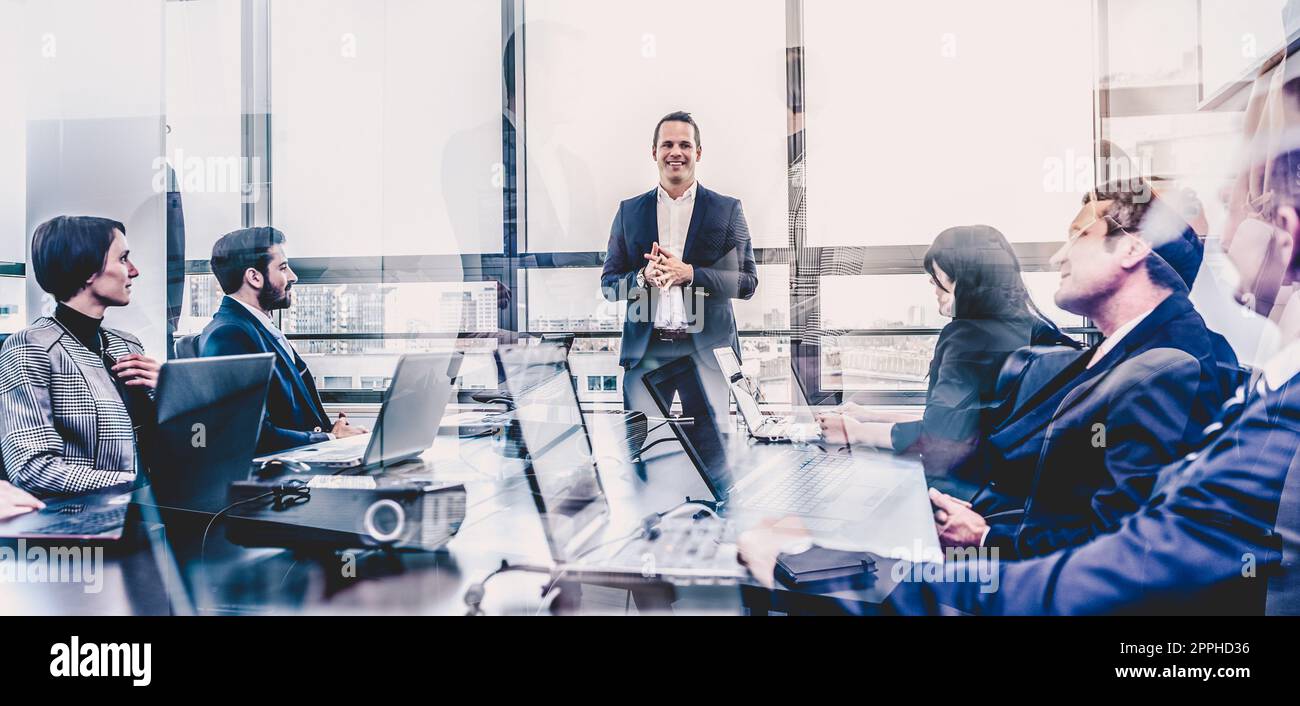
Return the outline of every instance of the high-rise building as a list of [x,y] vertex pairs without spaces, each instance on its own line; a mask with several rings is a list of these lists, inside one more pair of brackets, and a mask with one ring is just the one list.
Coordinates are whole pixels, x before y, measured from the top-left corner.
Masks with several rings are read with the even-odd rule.
[[[302,334],[323,333],[382,333],[384,329],[384,301],[393,288],[373,283],[338,285],[306,285],[294,288],[294,305],[285,312],[282,320],[285,332]],[[382,350],[385,346],[383,340],[366,340],[345,339],[341,340],[308,340],[298,344],[300,352],[339,355],[357,354]]]
[[215,276],[188,276],[186,280],[189,295],[187,316],[201,319],[209,319],[213,316],[220,305],[223,295]]
[[494,333],[498,326],[496,282],[466,283],[451,291],[443,291],[439,299],[439,327],[446,332],[479,333]]

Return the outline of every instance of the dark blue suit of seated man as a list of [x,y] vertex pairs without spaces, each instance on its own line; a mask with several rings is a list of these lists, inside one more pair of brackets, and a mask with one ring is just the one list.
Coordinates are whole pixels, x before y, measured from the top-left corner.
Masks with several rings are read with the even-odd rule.
[[259,453],[271,453],[285,449],[363,433],[364,429],[350,425],[344,415],[331,425],[310,370],[271,318],[270,313],[292,305],[292,287],[297,280],[284,253],[285,236],[274,228],[260,227],[235,231],[225,235],[214,245],[211,262],[212,270],[226,295],[212,321],[204,330],[199,341],[200,355],[205,357],[272,352],[276,354],[276,362],[266,402],[266,410],[258,445]]
[[1031,364],[1023,375],[1012,412],[990,436],[990,482],[972,500],[973,513],[945,511],[946,496],[935,494],[944,521],[939,532],[942,545],[959,547],[996,546],[1003,559],[1035,556],[1082,543],[1116,528],[1148,501],[1159,470],[1193,450],[1226,397],[1220,375],[1219,345],[1186,296],[1202,260],[1202,244],[1187,223],[1141,181],[1109,184],[1088,195],[1070,228],[1069,239],[1052,259],[1062,274],[1055,302],[1063,309],[1091,318],[1106,337],[1100,345],[1078,356],[1063,369],[1040,375]]

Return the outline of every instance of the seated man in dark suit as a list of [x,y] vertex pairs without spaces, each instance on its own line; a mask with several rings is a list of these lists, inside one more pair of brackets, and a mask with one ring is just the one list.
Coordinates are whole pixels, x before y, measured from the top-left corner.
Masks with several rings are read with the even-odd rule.
[[1062,308],[1092,319],[1106,339],[1045,380],[1031,368],[1024,373],[1012,412],[989,437],[991,452],[990,482],[966,505],[936,491],[932,496],[943,517],[940,538],[944,546],[999,548],[1001,558],[1024,558],[1083,543],[1114,528],[1148,500],[1158,470],[1192,450],[1225,399],[1214,337],[1186,296],[1201,263],[1202,245],[1192,229],[1142,181],[1109,184],[1086,196],[1065,244],[1052,259],[1062,274],[1055,302]]
[[271,453],[285,449],[363,433],[364,429],[350,425],[343,414],[331,425],[310,370],[271,318],[271,312],[288,308],[292,303],[292,287],[297,280],[284,253],[285,236],[274,228],[260,227],[239,230],[225,235],[213,246],[211,268],[226,295],[212,321],[203,331],[199,343],[200,356],[218,356],[272,352],[276,354],[276,363],[267,399],[266,412],[258,444],[259,453]]
[[[1242,386],[1216,422],[1209,427],[1201,449],[1160,470],[1150,500],[1113,531],[1087,540],[1084,544],[1023,561],[1003,562],[986,558],[948,562],[938,576],[912,580],[905,569],[886,603],[900,613],[1047,614],[1151,613],[1258,613],[1300,615],[1300,339],[1293,330],[1279,353],[1262,366],[1259,374]],[[1300,150],[1280,156],[1271,168],[1276,191],[1267,216],[1285,237],[1276,256],[1288,263],[1285,284],[1300,281],[1300,186],[1293,177],[1300,172]],[[740,538],[741,554],[759,579],[770,583],[776,555],[801,531],[788,528],[780,531],[770,528],[747,533]],[[1300,307],[1300,295],[1293,295],[1287,305]],[[981,580],[960,580],[978,574]]]

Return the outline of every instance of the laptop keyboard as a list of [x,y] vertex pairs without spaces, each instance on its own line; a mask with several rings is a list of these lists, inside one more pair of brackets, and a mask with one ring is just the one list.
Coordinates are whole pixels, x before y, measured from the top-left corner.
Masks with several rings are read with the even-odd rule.
[[125,521],[128,505],[101,511],[73,515],[64,520],[29,531],[28,534],[41,535],[95,535],[107,533],[121,528]]
[[321,462],[323,463],[359,460],[364,450],[364,448],[354,448],[327,450],[323,450],[303,455],[300,460],[308,462]]
[[704,569],[723,566],[735,571],[734,550],[729,553],[720,551],[727,540],[727,523],[715,519],[695,520],[688,516],[664,518],[659,525],[659,536],[654,539],[637,539],[624,546],[608,564],[614,566],[641,567],[646,576],[653,576],[657,571]]
[[836,494],[853,473],[852,457],[829,454],[817,454],[808,457],[796,468],[779,481],[768,486],[751,498],[744,498],[743,505],[749,508],[797,513],[808,513]]
[[285,457],[308,462],[335,462],[359,460],[364,453],[369,443],[369,435],[359,435],[327,442],[314,448],[306,448],[284,454]]

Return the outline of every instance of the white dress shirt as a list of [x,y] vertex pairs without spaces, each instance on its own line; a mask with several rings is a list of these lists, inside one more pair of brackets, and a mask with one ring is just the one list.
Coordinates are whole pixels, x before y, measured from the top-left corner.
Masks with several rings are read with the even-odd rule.
[[1152,308],[1132,319],[1118,328],[1109,336],[1104,339],[1097,347],[1086,367],[1090,369],[1103,359],[1122,339],[1126,335],[1139,325],[1143,320],[1153,312],[1156,307]]
[[1286,346],[1262,366],[1262,374],[1259,384],[1263,391],[1277,391],[1300,372],[1300,341],[1295,341]]
[[[300,358],[295,349],[282,331],[276,326],[271,318],[259,309],[248,304],[234,297],[229,297],[251,312],[255,317],[278,341],[295,365],[297,365]],[[331,440],[338,438],[331,432],[325,432]],[[315,427],[314,432],[323,432],[323,428]]]
[[296,363],[296,351],[282,331],[276,326],[271,318],[259,309],[248,304],[234,297],[230,297],[253,314],[257,319],[277,340],[291,359]]
[[[689,227],[693,214],[698,182],[694,182],[679,199],[674,199],[660,186],[657,190],[657,222],[660,247],[669,251],[679,258],[683,257]],[[684,294],[681,285],[668,288],[652,290],[652,305],[656,329],[682,330],[688,327],[684,303]]]

